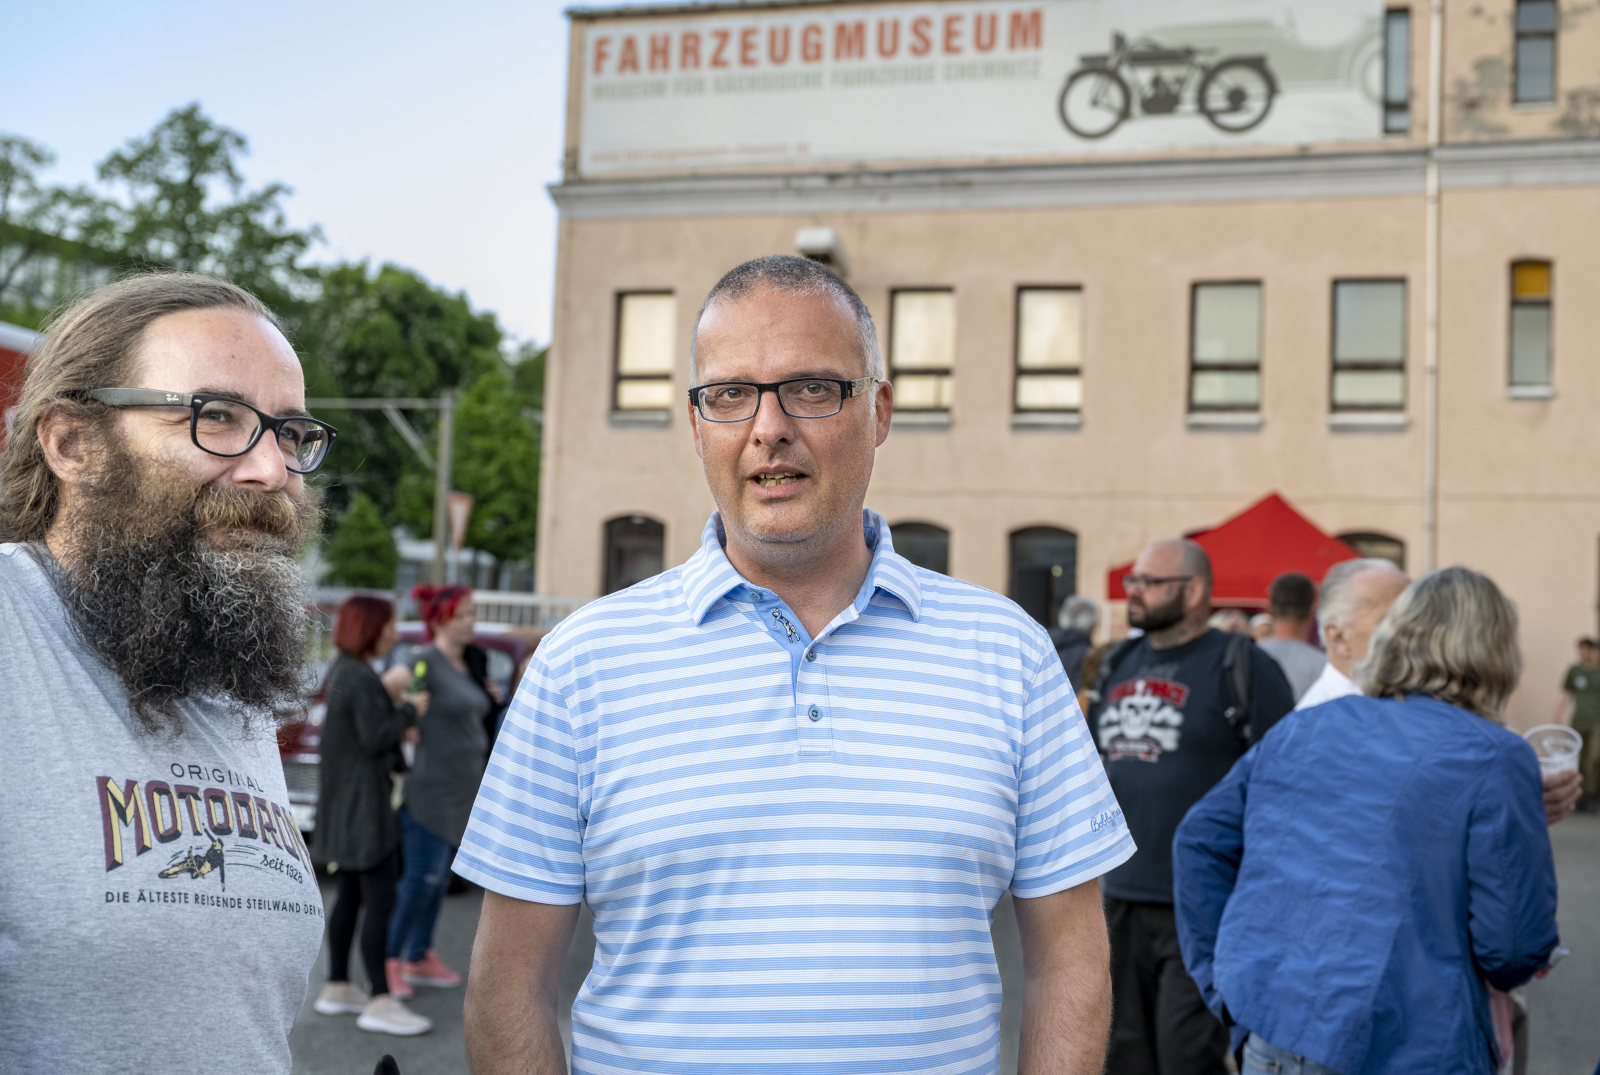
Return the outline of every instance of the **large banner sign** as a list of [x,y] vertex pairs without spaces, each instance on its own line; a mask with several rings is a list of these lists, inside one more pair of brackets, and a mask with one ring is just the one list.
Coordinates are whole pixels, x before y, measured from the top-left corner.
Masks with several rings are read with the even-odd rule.
[[953,0],[944,2],[831,5],[600,20],[585,24],[580,170],[586,175],[772,167],[1033,159],[1188,148],[1294,145],[1381,137],[1382,3],[1370,0]]

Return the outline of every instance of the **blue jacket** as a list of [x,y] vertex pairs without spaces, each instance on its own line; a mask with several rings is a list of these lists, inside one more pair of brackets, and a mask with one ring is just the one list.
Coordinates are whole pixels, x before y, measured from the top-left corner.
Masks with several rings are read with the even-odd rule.
[[1502,991],[1523,983],[1543,966],[1557,944],[1556,883],[1535,753],[1519,736],[1463,710],[1420,695],[1400,701],[1351,696],[1289,715],[1235,765],[1227,777],[1189,811],[1174,840],[1175,910],[1185,965],[1213,1011],[1274,1044],[1348,1075],[1494,1072],[1497,1055],[1482,976]]

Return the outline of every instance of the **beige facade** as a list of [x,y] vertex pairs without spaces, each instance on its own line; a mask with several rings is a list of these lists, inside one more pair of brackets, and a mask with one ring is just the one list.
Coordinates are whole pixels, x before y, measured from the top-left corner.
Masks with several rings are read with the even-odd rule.
[[[1593,342],[1600,337],[1600,245],[1600,15],[1563,15],[1556,41],[1556,101],[1541,107],[1511,104],[1514,2],[1446,0],[1439,146],[1428,146],[1428,8],[1412,10],[1411,134],[1366,143],[924,167],[676,172],[591,179],[573,167],[552,193],[561,211],[554,327],[547,393],[538,572],[541,591],[585,596],[603,591],[606,522],[636,515],[663,524],[665,567],[691,555],[712,505],[692,444],[687,416],[688,334],[701,298],[725,270],[751,257],[792,251],[799,228],[832,227],[848,259],[848,276],[889,340],[891,293],[902,288],[950,288],[956,305],[952,400],[948,411],[902,416],[879,454],[868,503],[894,524],[916,520],[948,530],[950,574],[1006,592],[1012,532],[1047,525],[1077,536],[1075,591],[1103,600],[1106,571],[1154,539],[1217,523],[1276,490],[1328,533],[1375,532],[1404,542],[1408,570],[1461,563],[1490,573],[1520,605],[1527,669],[1510,718],[1524,728],[1549,719],[1574,638],[1594,631],[1600,587],[1600,367]],[[1331,401],[1335,281],[1404,281],[1404,405],[1398,409],[1335,409]],[[1227,412],[1196,411],[1189,400],[1195,284],[1240,281],[1260,282],[1259,408]],[[1044,416],[1013,413],[1018,289],[1044,285],[1082,288],[1082,409]],[[614,411],[619,294],[670,291],[677,311],[669,411]],[[1528,260],[1550,264],[1548,383],[1511,387],[1512,264]],[[578,159],[585,38],[608,25],[608,13],[574,13],[569,161]],[[1428,306],[1437,289],[1437,407],[1430,406]],[[1429,258],[1430,168],[1439,182],[1437,259]]]

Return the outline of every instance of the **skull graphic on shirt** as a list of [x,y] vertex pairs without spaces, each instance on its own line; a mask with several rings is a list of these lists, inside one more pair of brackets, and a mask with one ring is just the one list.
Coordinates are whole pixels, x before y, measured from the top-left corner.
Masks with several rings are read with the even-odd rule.
[[1109,762],[1126,758],[1155,762],[1164,753],[1178,750],[1184,717],[1181,708],[1189,693],[1186,686],[1163,679],[1141,677],[1120,683],[1111,689],[1099,722],[1098,741]]

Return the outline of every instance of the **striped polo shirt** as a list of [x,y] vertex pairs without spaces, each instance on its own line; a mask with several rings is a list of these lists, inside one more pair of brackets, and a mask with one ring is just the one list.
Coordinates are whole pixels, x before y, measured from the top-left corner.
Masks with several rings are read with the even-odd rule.
[[462,876],[509,897],[551,904],[590,903],[597,943],[595,961],[572,1010],[575,1075],[610,1073],[986,1073],[998,1070],[1001,985],[989,933],[993,908],[1008,887],[1021,899],[1044,896],[1099,877],[1135,850],[1066,676],[1046,633],[1013,603],[987,590],[916,567],[895,553],[883,518],[864,512],[864,532],[874,557],[859,595],[813,639],[777,594],[744,581],[724,554],[719,517],[711,516],[699,551],[684,565],[586,606],[564,621],[538,648],[508,712],[454,867]]

